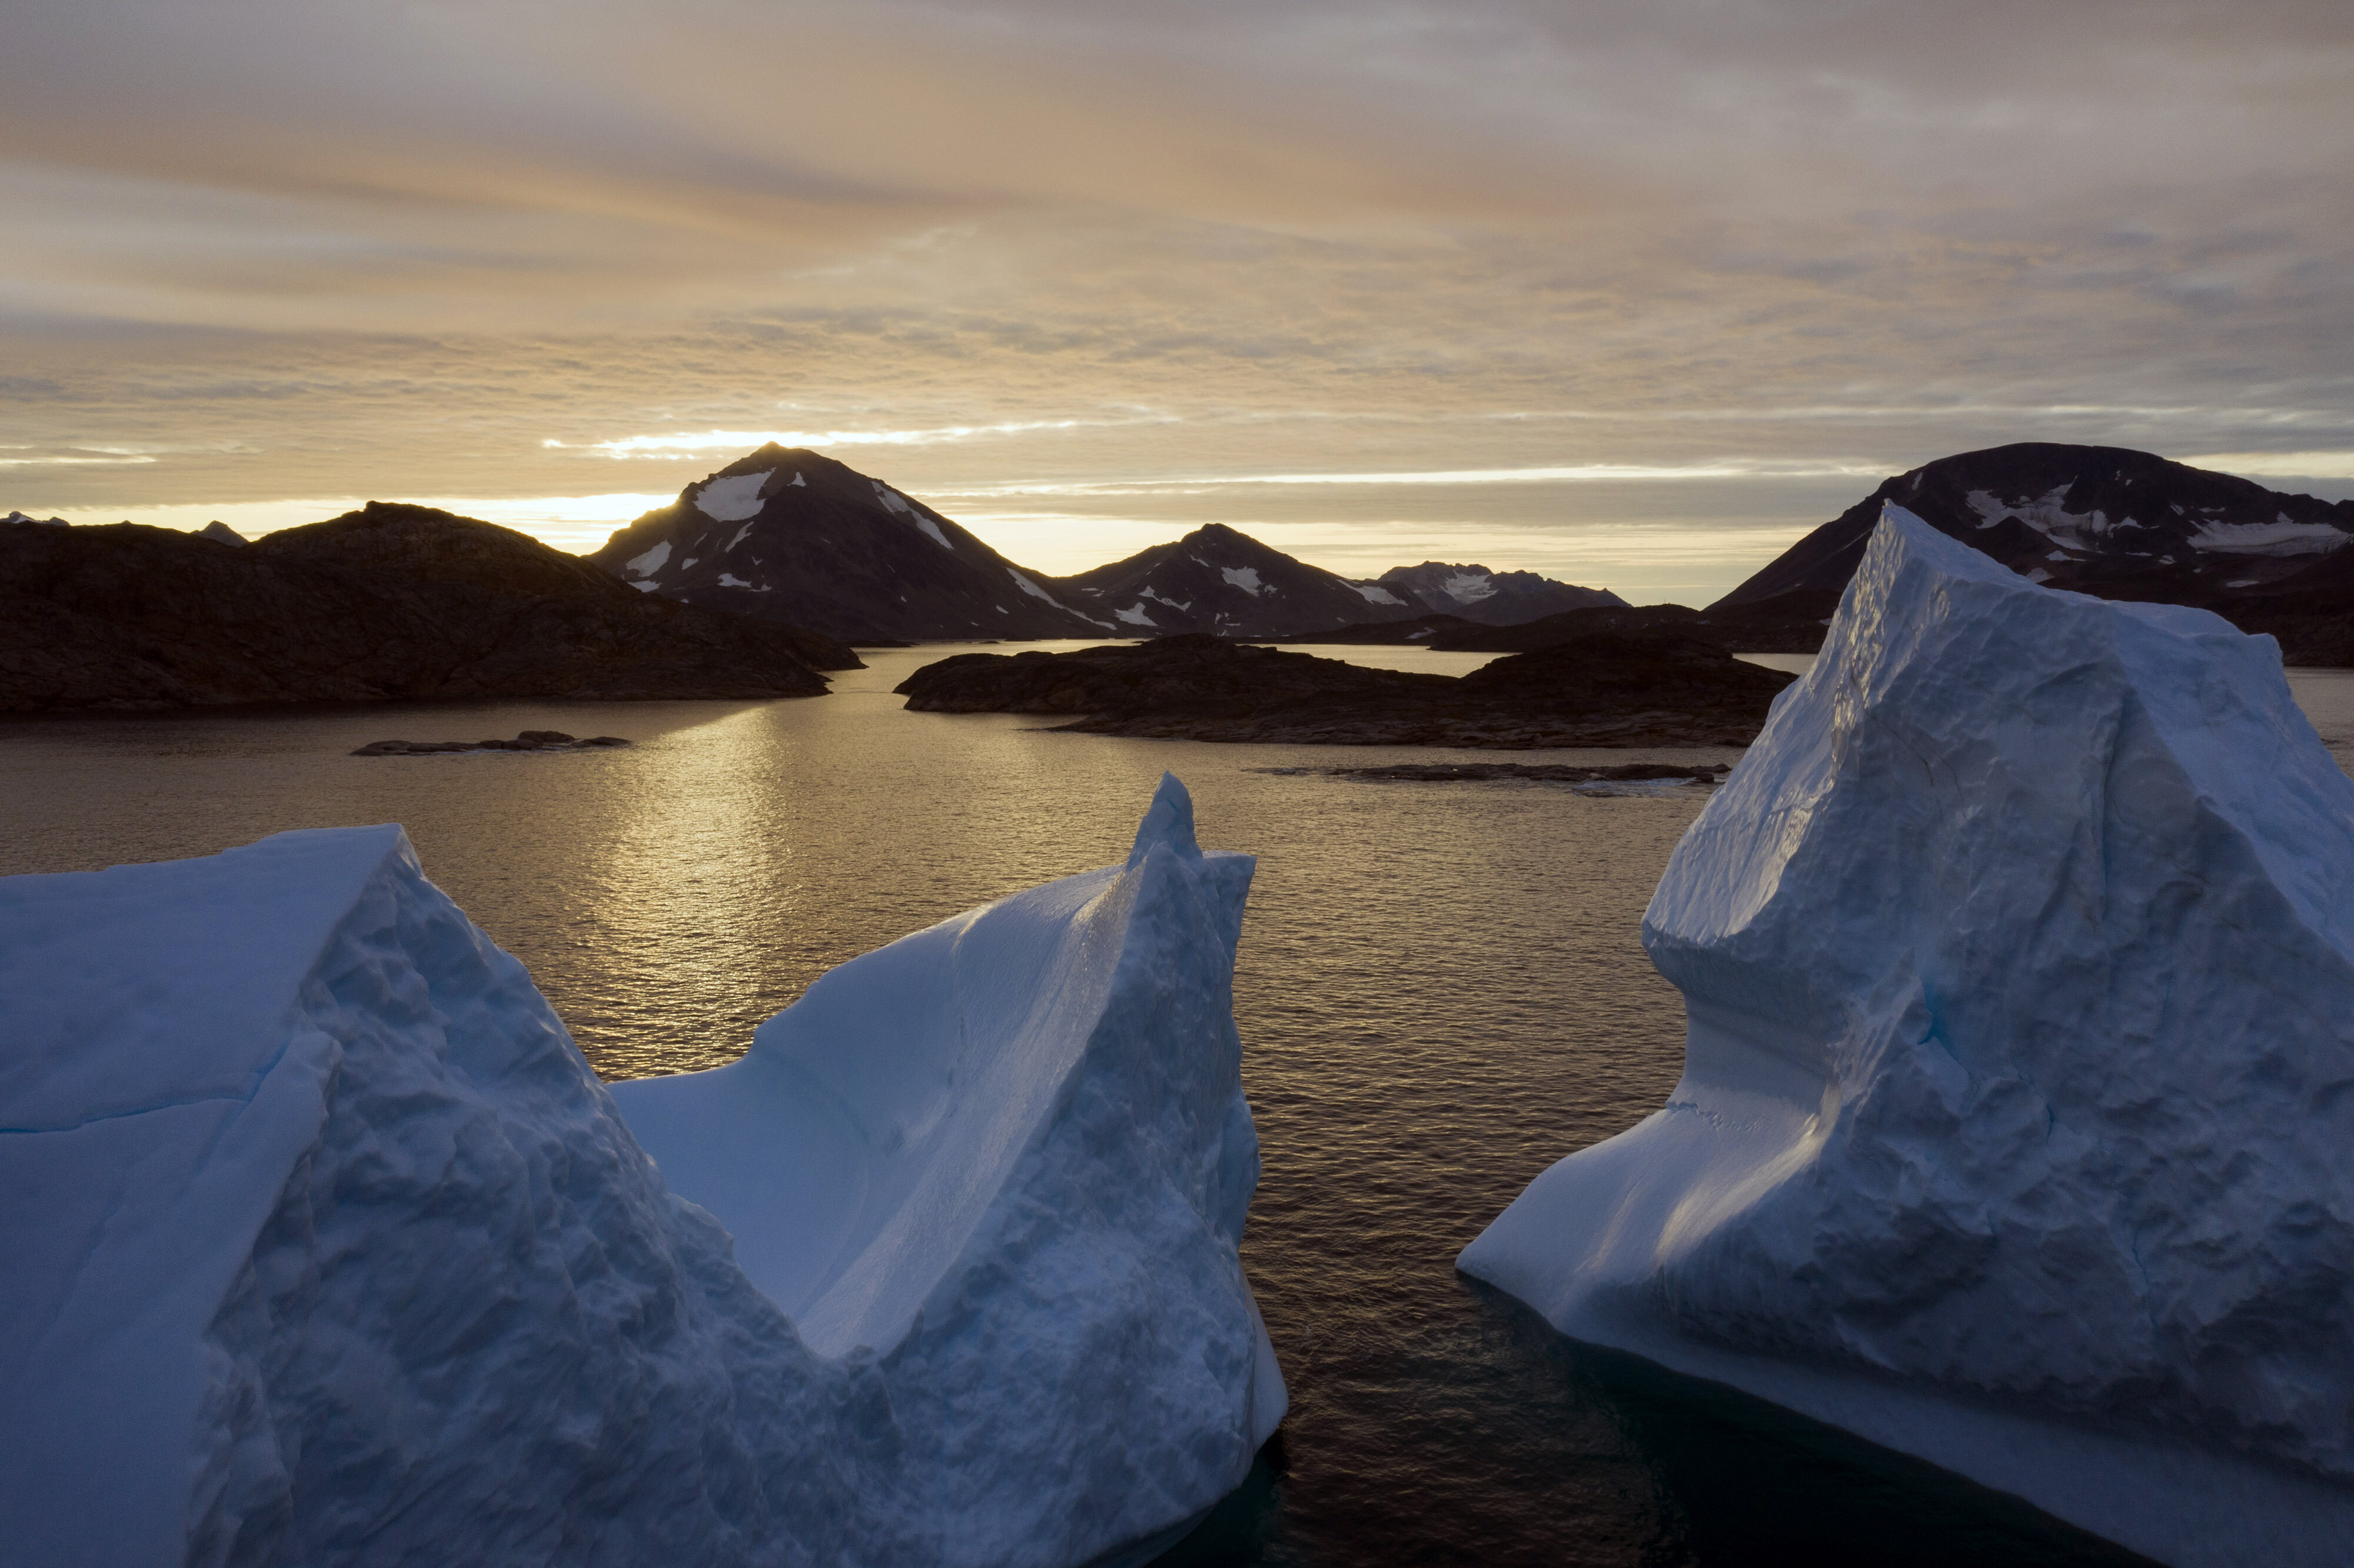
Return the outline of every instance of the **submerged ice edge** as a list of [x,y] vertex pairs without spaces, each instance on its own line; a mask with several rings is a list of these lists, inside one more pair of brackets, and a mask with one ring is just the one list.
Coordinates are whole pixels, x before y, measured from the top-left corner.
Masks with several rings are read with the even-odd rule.
[[[31,1048],[0,1079],[0,1120],[143,1077],[188,1085],[225,1075],[258,1089],[67,1130],[0,1139],[0,1214],[22,1250],[0,1287],[6,1321],[49,1327],[0,1352],[0,1396],[27,1461],[0,1477],[0,1531],[37,1559],[90,1563],[394,1557],[512,1563],[578,1557],[746,1563],[1087,1562],[1160,1541],[1236,1485],[1284,1409],[1281,1381],[1235,1252],[1257,1167],[1231,1014],[1231,962],[1251,861],[1161,842],[1134,865],[1034,890],[969,916],[945,950],[951,1001],[997,1008],[1001,1060],[962,1040],[960,1097],[935,1123],[986,1124],[998,1193],[959,1224],[896,1233],[919,1305],[896,1340],[822,1356],[736,1263],[722,1223],[670,1190],[525,973],[424,878],[397,828],[292,833],[208,860],[0,884],[0,920],[50,939],[0,948],[0,978]],[[885,957],[928,932],[839,969],[843,992],[900,977]],[[36,1018],[17,999],[58,991],[58,975],[88,995]]]
[[2108,603],[2037,588],[1890,507],[1809,677],[1783,695],[1757,744],[1677,847],[1645,922],[1646,948],[1688,1001],[1686,1073],[1666,1110],[1547,1171],[1462,1254],[1461,1267],[1526,1299],[1562,1330],[1743,1386],[2000,1486],[2124,1543],[2176,1563],[2335,1563],[2354,1506],[2354,1180],[2333,1155],[2354,1133],[2354,1103],[2340,1093],[2354,1038],[2354,788],[2292,704],[2274,648],[2198,610]]

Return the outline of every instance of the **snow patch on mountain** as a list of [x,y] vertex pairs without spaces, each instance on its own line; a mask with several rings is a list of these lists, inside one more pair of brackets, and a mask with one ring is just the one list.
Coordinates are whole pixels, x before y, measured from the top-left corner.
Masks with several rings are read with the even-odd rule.
[[1375,583],[1356,581],[1350,581],[1348,585],[1355,589],[1371,603],[1402,607],[1405,602]]
[[2349,535],[2327,524],[2294,522],[2285,514],[2277,514],[2275,522],[2240,524],[2202,522],[2188,542],[2197,551],[2275,556],[2319,554],[2336,550],[2348,542]]
[[717,522],[739,522],[755,516],[762,507],[760,493],[773,471],[726,476],[708,481],[696,496],[695,504],[705,515]]
[[1144,607],[1144,603],[1140,599],[1138,603],[1127,609],[1114,610],[1116,619],[1130,625],[1151,628],[1157,626]]
[[1451,576],[1444,580],[1440,586],[1443,592],[1459,605],[1469,605],[1493,596],[1497,590],[1492,578],[1487,575],[1464,573]]
[[[2055,541],[2089,552],[2099,548],[2097,541],[2112,531],[2112,524],[2099,509],[2084,514],[2067,513],[2062,502],[2074,483],[2073,480],[2053,487],[2031,502],[2006,503],[1987,490],[1970,490],[1965,500],[1980,518],[1980,528],[1991,528],[2006,519],[2016,519]],[[2127,519],[2122,526],[2139,526]]]
[[639,577],[649,577],[659,572],[669,558],[672,548],[671,542],[664,540],[624,563],[622,571]]
[[1262,584],[1259,574],[1255,567],[1221,567],[1222,577],[1227,583],[1257,597],[1272,590],[1269,586]]

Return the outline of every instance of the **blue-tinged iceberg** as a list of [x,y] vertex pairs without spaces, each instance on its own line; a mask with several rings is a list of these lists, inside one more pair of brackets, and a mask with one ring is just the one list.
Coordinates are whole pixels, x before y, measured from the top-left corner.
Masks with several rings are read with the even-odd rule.
[[2354,1535],[2354,790],[2290,698],[2274,644],[2189,608],[2111,603],[2039,588],[1889,506],[1809,676],[1783,694],[1757,742],[1678,847],[1645,919],[1645,946],[1688,1004],[1686,1073],[1665,1109],[1547,1171],[1461,1255],[1460,1266],[1527,1301],[1563,1331],[1741,1387],[2018,1494],[2113,1540],[2175,1564],[2341,1565]]
[[739,1067],[626,1089],[628,1118],[719,1220],[670,1186],[522,969],[428,882],[398,827],[289,832],[214,858],[0,882],[0,1539],[11,1562],[156,1563],[1075,1564],[1145,1557],[1235,1485],[1284,1411],[1284,1390],[1235,1252],[1258,1166],[1228,995],[1250,858],[1198,852],[1182,788],[1166,779],[1129,864],[1034,889],[843,967],[769,1025]]

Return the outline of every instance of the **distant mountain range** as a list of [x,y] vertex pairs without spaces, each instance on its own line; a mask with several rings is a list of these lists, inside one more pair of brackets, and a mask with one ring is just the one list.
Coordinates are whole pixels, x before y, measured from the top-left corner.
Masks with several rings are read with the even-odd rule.
[[2112,599],[2186,604],[2212,609],[2243,629],[2276,635],[2290,663],[2354,664],[2354,501],[2326,502],[2123,448],[2020,442],[1944,458],[1885,481],[1871,496],[1811,533],[1708,609],[1755,611],[1788,596],[1837,594],[1852,576],[1884,503],[1893,501],[1937,528],[2037,582]]
[[2289,663],[2354,666],[2354,502],[2319,501],[2121,448],[2024,443],[1948,456],[1893,478],[1706,609],[1627,606],[1614,595],[1522,573],[1428,561],[1352,582],[1219,524],[1067,578],[1021,567],[924,503],[817,452],[769,445],[693,484],[581,560],[493,524],[413,506],[375,503],[344,517],[245,541],[218,523],[196,535],[123,524],[80,528],[16,512],[0,524],[0,709],[449,696],[773,696],[822,692],[822,669],[854,667],[849,641],[1150,638],[1207,632],[1230,640],[1347,641],[1522,652],[1601,634],[1682,635],[1741,652],[1812,652],[1887,501],[2036,581],[2112,599],[2194,604],[2279,640]]
[[1381,576],[1377,584],[1422,605],[1430,612],[1451,615],[1491,626],[1512,625],[1574,609],[1625,606],[1626,601],[1608,590],[1576,587],[1526,571],[1491,573],[1483,566],[1426,562],[1419,566],[1394,567]]
[[1362,622],[1443,612],[1494,624],[1585,605],[1617,605],[1617,596],[1521,572],[1492,574],[1484,567],[1426,563],[1360,583],[1300,561],[1225,524],[1208,524],[1172,542],[1072,577],[1058,577],[1011,562],[949,518],[882,482],[814,451],[769,444],[684,489],[676,502],[638,518],[588,557],[640,590],[809,628],[855,643],[935,640],[1148,637],[1200,630],[1235,638],[1299,637]]
[[1119,561],[1057,581],[1058,589],[1128,635],[1150,638],[1181,632],[1209,632],[1235,639],[1297,635],[1377,618],[1403,617],[1418,610],[1385,589],[1350,582],[1333,573],[1308,565],[1226,525],[1213,524]]

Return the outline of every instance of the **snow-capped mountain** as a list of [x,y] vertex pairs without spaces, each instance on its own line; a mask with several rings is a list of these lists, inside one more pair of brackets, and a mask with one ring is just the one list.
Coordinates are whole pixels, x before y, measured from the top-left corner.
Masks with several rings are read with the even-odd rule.
[[2044,443],[2020,443],[1947,457],[1888,480],[1866,500],[1813,532],[1719,602],[1723,607],[1758,601],[1797,589],[1841,589],[1853,574],[1885,502],[1903,506],[1937,529],[2038,582],[2109,599],[2198,604],[2225,610],[2243,598],[2261,599],[2290,588],[2354,537],[2354,502],[2324,502],[2126,449]]
[[1432,612],[1454,615],[1490,625],[1513,625],[1569,609],[1624,606],[1626,602],[1611,591],[1563,583],[1529,571],[1494,572],[1480,565],[1460,565],[1426,561],[1419,566],[1394,567],[1381,575],[1375,585],[1410,601],[1417,599]]
[[677,502],[636,519],[588,558],[639,588],[693,603],[793,623],[848,641],[939,639],[1101,637],[1127,630],[1066,604],[1044,575],[1020,568],[953,522],[888,485],[814,451],[770,444],[684,488]]
[[1116,562],[1053,583],[1063,599],[1101,620],[1115,622],[1123,635],[1149,637],[1194,631],[1245,638],[1298,636],[1365,622],[1422,615],[1426,609],[1412,597],[1376,584],[1358,584],[1284,554],[1229,526],[1214,524]]

